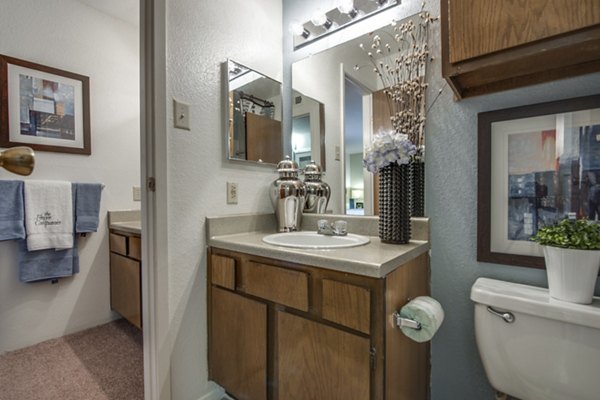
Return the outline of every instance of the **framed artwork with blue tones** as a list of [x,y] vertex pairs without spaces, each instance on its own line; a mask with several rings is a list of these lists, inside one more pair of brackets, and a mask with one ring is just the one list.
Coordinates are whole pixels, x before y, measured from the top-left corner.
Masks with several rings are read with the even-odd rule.
[[600,222],[600,95],[589,96],[486,112],[478,113],[478,230],[477,261],[540,268],[545,267],[541,246],[529,240],[540,228],[567,217],[585,218]]
[[38,151],[47,151],[91,155],[90,124],[89,77],[6,56],[0,54],[0,147],[11,147],[21,145],[28,146]]

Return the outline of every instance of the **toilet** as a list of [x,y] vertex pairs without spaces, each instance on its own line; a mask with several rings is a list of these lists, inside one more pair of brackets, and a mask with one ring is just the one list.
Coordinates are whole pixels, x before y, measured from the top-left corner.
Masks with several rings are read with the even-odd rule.
[[584,305],[564,302],[550,298],[547,289],[479,277],[471,288],[471,299],[475,304],[475,335],[480,356],[491,386],[499,391],[522,400],[598,400],[600,396],[600,298],[595,297],[592,304]]

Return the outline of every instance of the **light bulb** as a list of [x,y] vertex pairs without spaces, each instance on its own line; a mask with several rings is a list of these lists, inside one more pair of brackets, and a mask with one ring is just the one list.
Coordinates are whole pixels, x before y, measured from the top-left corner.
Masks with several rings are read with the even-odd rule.
[[297,36],[300,36],[306,39],[310,35],[309,31],[305,29],[303,25],[296,21],[295,21],[290,24],[289,29],[291,33]]
[[341,13],[346,14],[352,19],[356,17],[358,13],[357,9],[354,6],[354,0],[343,0],[339,6],[337,7],[338,9]]
[[311,18],[311,22],[316,26],[322,26],[326,29],[328,29],[332,26],[332,22],[326,15],[322,10],[318,9],[313,14]]

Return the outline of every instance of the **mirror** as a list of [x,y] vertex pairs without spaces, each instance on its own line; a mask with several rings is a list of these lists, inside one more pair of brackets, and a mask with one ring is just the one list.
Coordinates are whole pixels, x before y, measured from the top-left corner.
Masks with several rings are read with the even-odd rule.
[[235,61],[229,60],[225,64],[227,73],[226,86],[227,95],[226,100],[227,120],[225,136],[227,140],[227,159],[272,164],[276,164],[284,158],[284,145],[291,146],[291,156],[301,168],[313,159],[325,170],[325,127],[323,118],[324,104],[298,91],[293,92],[293,107],[292,136],[286,140],[282,135],[281,119],[282,111],[281,83]]
[[[377,214],[377,194],[373,188],[377,186],[376,178],[362,167],[363,147],[370,142],[373,134],[381,130],[391,130],[389,101],[383,91],[384,86],[377,74],[368,53],[376,35],[392,39],[387,41],[392,42],[394,37],[393,25],[387,25],[357,38],[295,62],[292,66],[292,82],[294,89],[316,99],[324,104],[324,120],[329,133],[338,136],[341,155],[339,163],[330,163],[329,168],[330,175],[335,175],[331,168],[341,168],[338,174],[341,178],[339,182],[328,182],[332,187],[332,191],[340,193],[340,204],[332,207],[346,214],[369,215]],[[395,57],[397,49],[389,48],[386,56]],[[420,18],[417,14],[396,23],[401,24],[412,18]]]
[[324,149],[325,143],[324,104],[293,89],[292,108],[292,135],[291,139],[292,153],[292,159],[297,162],[300,169],[303,169],[312,159],[321,166],[323,172],[326,168],[325,151]]
[[274,164],[283,159],[283,148],[281,122],[281,112],[282,108],[280,83],[260,73],[231,60],[227,62],[227,77],[227,98],[228,122],[226,126],[227,148],[227,155],[229,159],[242,160]]

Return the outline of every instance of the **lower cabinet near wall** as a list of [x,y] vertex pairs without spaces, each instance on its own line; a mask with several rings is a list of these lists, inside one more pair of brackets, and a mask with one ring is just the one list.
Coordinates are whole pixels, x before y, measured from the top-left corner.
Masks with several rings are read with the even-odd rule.
[[427,254],[423,254],[400,266],[384,278],[375,278],[291,263],[211,247],[208,277],[209,350],[209,378],[220,384],[232,396],[239,400],[414,400],[427,399],[429,394],[429,344],[413,342],[394,327],[392,314],[414,297],[429,294],[429,267]]
[[122,231],[111,230],[109,234],[110,260],[110,294],[111,308],[138,328],[142,329],[141,288],[141,236]]

